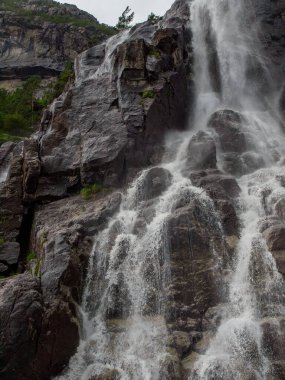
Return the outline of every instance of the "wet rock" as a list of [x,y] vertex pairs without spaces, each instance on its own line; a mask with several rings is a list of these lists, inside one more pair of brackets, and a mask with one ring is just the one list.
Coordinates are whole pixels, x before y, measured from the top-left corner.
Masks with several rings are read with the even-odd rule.
[[187,169],[195,170],[215,169],[217,164],[216,151],[216,147],[215,142],[212,136],[205,132],[201,131],[194,135],[191,140],[187,149],[187,164],[186,162]]
[[102,372],[102,373],[98,375],[94,375],[89,378],[88,380],[119,380],[120,377],[119,372],[118,370],[114,369],[107,369]]
[[281,250],[277,251],[273,251],[271,252],[276,262],[277,268],[280,273],[285,277],[285,250]]
[[34,195],[36,191],[41,170],[41,164],[39,158],[39,151],[38,140],[30,139],[24,143],[24,153],[23,176],[23,198],[24,202],[30,202],[34,200]]
[[[25,79],[32,75],[38,75],[48,77],[56,76],[63,69],[64,65],[67,60],[72,60],[81,52],[87,49],[90,45],[90,41],[95,38],[97,42],[101,41],[108,37],[108,33],[105,34],[100,27],[97,30],[96,26],[77,26],[73,23],[68,22],[69,19],[78,20],[82,22],[93,23],[96,25],[97,20],[92,16],[86,12],[79,10],[76,6],[67,4],[61,5],[51,2],[41,4],[37,1],[26,1],[21,3],[21,10],[27,14],[19,13],[17,9],[13,11],[0,11],[1,33],[0,41],[2,48],[0,58],[0,62],[1,72],[0,79],[5,79],[18,78]],[[57,18],[66,19],[66,23],[60,22],[56,22]],[[45,16],[44,23],[40,16],[44,14]],[[13,41],[9,38],[13,35]]]
[[243,162],[241,158],[241,154],[247,150],[247,146],[245,136],[242,129],[242,125],[243,119],[241,115],[237,112],[230,110],[221,110],[215,112],[210,118],[208,122],[208,128],[213,129],[216,133],[219,144],[221,150],[221,154],[223,162],[223,167],[226,172],[233,174],[239,174],[243,173]]
[[245,137],[242,131],[242,116],[237,112],[230,110],[221,110],[214,113],[210,118],[208,124],[208,128],[213,129],[217,133],[222,152],[225,153],[243,153],[246,149],[246,142]]
[[234,200],[240,193],[240,188],[235,178],[231,175],[223,174],[217,170],[207,170],[205,171],[199,171],[190,173],[190,177],[193,185],[203,188],[213,200],[217,209],[220,214],[225,232],[228,235],[238,235],[239,223],[234,204]]
[[1,379],[6,380],[18,380],[20,375],[22,379],[26,379],[25,374],[29,369],[36,354],[39,335],[42,327],[43,305],[39,281],[33,278],[27,273],[25,274],[16,276],[0,282],[0,324],[1,328],[0,343],[1,348],[0,353],[0,357],[1,367],[0,371]]
[[0,261],[10,265],[17,264],[20,252],[20,247],[19,243],[15,242],[7,242],[9,243],[4,243],[1,245],[0,246]]
[[268,248],[271,251],[276,251],[285,249],[285,225],[281,224],[280,224],[269,227],[267,230],[266,229],[263,233],[264,236],[266,240]]
[[219,274],[219,270],[216,266],[217,262],[214,251],[219,253],[222,261],[224,249],[220,230],[214,213],[210,213],[212,216],[209,220],[209,212],[210,204],[201,202],[197,199],[193,198],[189,205],[175,210],[169,219],[167,224],[169,240],[169,246],[170,264],[172,280],[168,290],[168,298],[170,314],[168,318],[168,322],[179,319],[196,318],[200,319],[204,312],[210,307],[219,302],[220,295],[217,291],[218,284],[221,280]]
[[147,200],[154,198],[160,195],[170,186],[172,177],[171,173],[167,170],[162,168],[156,167],[158,168],[153,168],[147,171],[145,175],[139,184],[137,192],[137,197],[138,201]]
[[285,198],[283,197],[277,201],[274,206],[276,214],[281,220],[285,221]]
[[261,322],[263,346],[268,356],[275,361],[285,362],[285,351],[280,348],[284,347],[285,341],[285,320],[283,319],[276,320],[276,319],[267,318]]
[[173,331],[171,335],[171,337],[170,346],[174,348],[178,353],[180,357],[181,357],[188,353],[192,344],[192,340],[190,334],[186,332],[180,331]]

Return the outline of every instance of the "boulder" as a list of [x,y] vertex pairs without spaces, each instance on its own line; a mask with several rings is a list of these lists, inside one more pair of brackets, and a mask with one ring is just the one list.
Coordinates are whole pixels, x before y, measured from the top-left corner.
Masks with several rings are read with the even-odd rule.
[[268,248],[271,251],[276,251],[285,249],[285,225],[283,224],[278,224],[270,227],[263,232],[263,234],[266,240]]
[[18,380],[20,377],[25,380],[25,373],[29,370],[37,352],[38,338],[42,328],[43,308],[43,302],[41,293],[39,280],[32,278],[30,274],[26,273],[24,274],[15,276],[0,282],[0,325],[1,329],[0,340],[0,358],[1,366],[0,371],[1,379],[6,380]]
[[169,187],[171,183],[172,177],[171,173],[167,169],[156,167],[146,171],[138,185],[136,197],[138,202],[145,200],[149,200],[159,196]]
[[201,131],[194,135],[191,139],[187,149],[187,160],[186,165],[187,169],[194,170],[216,169],[217,164],[216,151],[216,147],[215,142],[213,138],[210,134],[206,132]]

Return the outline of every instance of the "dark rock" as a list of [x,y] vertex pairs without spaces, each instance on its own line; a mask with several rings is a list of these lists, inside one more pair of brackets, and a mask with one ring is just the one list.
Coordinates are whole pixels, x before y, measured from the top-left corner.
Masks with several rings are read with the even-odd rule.
[[[86,12],[79,10],[76,6],[65,4],[63,5],[52,1],[48,1],[44,4],[40,4],[37,0],[32,1],[22,1],[19,7],[20,13],[16,7],[13,12],[0,10],[1,35],[0,40],[1,47],[0,62],[1,73],[0,80],[18,78],[25,79],[32,75],[37,75],[49,77],[57,75],[63,68],[66,61],[72,60],[81,52],[87,49],[90,45],[91,40],[99,42],[109,36],[112,32],[111,27],[107,33],[102,32],[102,28],[96,26],[97,20],[91,15]],[[86,26],[76,26],[74,22],[68,22],[71,19],[84,22],[94,25]],[[65,23],[57,22],[58,17],[59,18],[68,20]],[[9,38],[13,35],[13,39]]]
[[137,201],[147,200],[151,199],[160,195],[170,186],[172,177],[171,173],[167,170],[162,168],[156,167],[158,168],[153,168],[147,171],[138,186],[137,193]]
[[[167,224],[167,231],[169,238],[169,251],[172,280],[168,290],[170,316],[169,314],[169,321],[191,318],[198,318],[202,316],[210,306],[214,306],[219,302],[220,295],[217,291],[218,282],[222,280],[219,276],[217,266],[217,258],[214,252],[219,252],[221,260],[223,259],[224,247],[221,233],[217,219],[215,219],[215,213],[208,210],[213,208],[211,204],[207,202],[203,203],[193,196],[192,200],[189,204],[174,211]],[[211,219],[208,215],[212,215]],[[186,288],[184,284],[188,284]]]
[[281,224],[277,224],[279,225],[274,225],[270,227],[266,230],[263,233],[267,243],[268,249],[271,251],[276,251],[285,249],[285,225]]
[[4,243],[1,245],[0,246],[0,261],[4,262],[10,265],[17,264],[20,252],[20,247],[19,243],[15,242],[7,242],[9,243]]
[[208,124],[208,128],[214,129],[218,136],[222,152],[225,153],[241,153],[245,152],[246,148],[246,142],[245,137],[242,131],[242,116],[238,113],[234,111],[230,110],[222,110],[214,113],[210,118]]
[[187,149],[187,161],[186,166],[191,170],[196,170],[215,169],[217,164],[216,151],[216,147],[215,142],[212,136],[208,133],[201,131],[192,137]]
[[6,380],[18,380],[20,375],[21,379],[25,379],[25,373],[29,368],[36,354],[38,342],[38,337],[42,327],[43,307],[39,281],[26,274],[16,276],[0,282],[0,325],[1,329],[0,340],[0,364],[1,362],[0,371],[1,379]]
[[221,154],[223,161],[223,169],[227,172],[234,174],[242,174],[244,170],[244,165],[240,155],[247,151],[247,145],[245,136],[242,129],[243,118],[239,113],[231,110],[221,110],[215,112],[210,118],[208,124],[208,128],[212,129],[216,132],[219,145],[221,150]]

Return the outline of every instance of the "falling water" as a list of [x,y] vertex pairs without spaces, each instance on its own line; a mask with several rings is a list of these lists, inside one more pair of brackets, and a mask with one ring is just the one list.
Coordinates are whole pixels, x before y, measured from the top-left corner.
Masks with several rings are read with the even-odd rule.
[[[247,152],[242,158],[244,171],[238,181],[241,193],[236,206],[239,214],[241,227],[239,243],[226,285],[227,299],[221,311],[221,323],[205,354],[200,356],[191,375],[192,380],[266,379],[270,371],[270,364],[263,346],[261,322],[266,318],[276,320],[285,315],[284,304],[284,286],[273,259],[267,248],[261,233],[262,225],[284,192],[277,178],[285,174],[282,163],[284,140],[281,134],[272,95],[274,90],[265,59],[261,56],[258,41],[258,31],[250,0],[192,0],[191,5],[191,23],[193,38],[196,101],[192,129],[177,151],[174,160],[155,168],[144,170],[134,181],[122,198],[120,210],[105,229],[96,236],[89,265],[87,281],[80,310],[82,319],[82,341],[67,370],[59,379],[64,380],[90,380],[100,375],[126,380],[167,380],[183,378],[168,347],[169,334],[166,321],[167,307],[167,290],[171,282],[171,270],[169,256],[168,222],[179,201],[189,202],[194,199],[206,210],[209,216],[209,229],[222,232],[219,219],[212,202],[204,192],[192,186],[191,181],[183,176],[187,146],[194,132],[205,128],[213,112],[230,109],[242,114],[241,132],[246,136]],[[113,49],[109,43],[109,53],[96,73],[105,72],[112,56]],[[218,165],[221,170],[225,169],[225,157],[219,149]],[[210,246],[211,254],[215,256],[215,247]],[[251,157],[251,165],[247,165],[247,157]],[[123,42],[120,36],[115,46]]]
[[[284,189],[278,180],[285,172],[282,162],[284,155],[284,138],[281,134],[278,122],[279,118],[278,112],[274,110],[274,88],[264,59],[261,54],[258,39],[258,28],[250,1],[220,0],[194,0],[191,9],[191,20],[193,35],[197,97],[195,125],[197,129],[204,128],[211,114],[216,110],[231,109],[239,112],[243,117],[241,128],[245,136],[248,149],[256,158],[254,168],[247,168],[249,173],[237,179],[242,191],[237,205],[241,224],[240,237],[232,270],[228,283],[228,299],[221,312],[222,321],[205,354],[201,355],[195,366],[191,379],[211,380],[218,379],[267,379],[272,372],[263,342],[262,322],[267,318],[278,325],[278,318],[285,316],[284,301],[284,285],[281,276],[261,234],[262,224],[271,213],[277,200],[284,196]],[[223,168],[223,156],[219,163]]]

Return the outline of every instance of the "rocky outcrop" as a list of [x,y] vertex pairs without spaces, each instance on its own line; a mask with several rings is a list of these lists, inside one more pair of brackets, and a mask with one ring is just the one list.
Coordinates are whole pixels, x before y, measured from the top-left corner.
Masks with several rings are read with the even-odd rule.
[[[105,226],[111,216],[117,211],[121,201],[120,193],[106,193],[106,187],[118,187],[127,182],[143,167],[148,166],[160,160],[164,150],[163,136],[170,130],[184,129],[186,123],[189,94],[187,84],[190,76],[191,58],[189,54],[190,35],[186,25],[189,15],[188,5],[183,1],[177,1],[159,24],[144,23],[114,37],[109,41],[85,51],[76,61],[76,83],[54,103],[43,115],[40,131],[22,144],[5,144],[0,147],[1,175],[5,179],[0,184],[1,213],[0,270],[6,277],[17,271],[26,273],[2,280],[5,294],[0,301],[0,306],[6,311],[0,314],[0,323],[7,332],[6,297],[13,306],[17,300],[16,290],[25,295],[25,302],[19,301],[16,315],[12,314],[11,321],[16,327],[16,334],[21,335],[25,341],[21,340],[11,348],[13,342],[8,339],[4,346],[1,361],[1,378],[18,380],[21,367],[21,379],[47,379],[61,372],[76,349],[79,341],[79,325],[77,305],[80,301],[87,260],[92,247],[92,237]],[[142,191],[150,200],[162,193],[171,184],[171,176],[167,170],[155,168],[150,170],[142,186]],[[101,183],[102,191],[88,200],[77,194],[82,187],[95,182]],[[58,70],[52,59],[39,49],[43,57],[42,66]],[[13,360],[27,343],[30,349],[16,367]],[[22,49],[23,65],[34,64]],[[59,57],[53,49],[51,55],[58,63]],[[14,60],[12,48],[6,62]],[[64,37],[63,29],[53,31]],[[47,38],[49,25],[43,24]],[[23,34],[23,50],[25,46],[25,34]],[[33,23],[35,35],[39,32]],[[10,14],[6,22],[16,15]],[[65,43],[61,38],[58,47]],[[80,47],[85,41],[81,36]],[[65,59],[69,52],[62,52]]]
[[31,75],[37,75],[48,77],[56,75],[62,70],[66,61],[74,60],[78,53],[82,52],[93,43],[98,42],[104,39],[112,33],[112,29],[106,26],[101,25],[95,18],[86,12],[79,10],[75,5],[61,4],[51,0],[43,2],[36,0],[21,0],[17,2],[2,0],[0,5],[0,80],[15,79],[25,79]]

